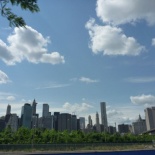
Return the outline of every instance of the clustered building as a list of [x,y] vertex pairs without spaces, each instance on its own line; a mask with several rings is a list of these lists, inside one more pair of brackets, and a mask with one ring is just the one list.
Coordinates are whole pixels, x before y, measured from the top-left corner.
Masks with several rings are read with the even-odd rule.
[[[100,113],[96,112],[96,121],[94,125],[93,124],[92,119],[90,115],[88,117],[88,122],[87,126],[85,125],[86,119],[85,121],[85,117],[81,117],[77,118],[78,117],[74,114],[55,112],[54,111],[53,116],[49,110],[49,105],[46,103],[43,104],[42,113],[42,117],[38,117],[40,116],[36,112],[37,103],[35,99],[32,103],[33,104],[26,103],[22,106],[21,113],[21,117],[18,117],[16,113],[11,113],[11,105],[8,105],[6,111],[6,115],[1,117],[0,120],[0,131],[4,129],[9,126],[11,127],[12,131],[17,131],[19,127],[25,127],[30,129],[35,128],[51,129],[55,129],[57,131],[62,131],[66,130],[70,131],[75,130],[81,130],[85,132],[89,132],[93,131],[100,132],[108,132],[112,134],[116,133],[116,124],[115,122],[115,126],[108,126],[108,123],[106,109],[106,102],[101,102],[100,104],[101,116],[101,122],[100,124],[99,114]],[[142,119],[140,115],[137,121],[133,122],[132,125],[124,124],[119,124],[118,127],[118,132],[122,134],[126,133],[131,132],[134,134],[140,134],[146,131],[153,129],[155,129],[155,107],[151,107],[153,108],[147,108],[143,111],[145,111],[145,119]]]

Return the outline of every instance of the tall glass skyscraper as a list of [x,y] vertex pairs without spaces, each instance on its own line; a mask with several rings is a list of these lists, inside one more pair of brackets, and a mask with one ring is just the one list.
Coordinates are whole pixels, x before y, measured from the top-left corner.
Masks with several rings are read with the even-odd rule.
[[106,112],[106,102],[102,102],[100,103],[101,113],[101,123],[104,127],[104,131],[107,131],[108,129],[107,115]]
[[42,117],[48,117],[49,115],[49,105],[46,103],[44,103],[43,106],[43,110]]
[[32,114],[32,107],[29,103],[25,103],[23,107],[22,106],[21,117],[21,126],[23,126],[30,129],[31,128]]

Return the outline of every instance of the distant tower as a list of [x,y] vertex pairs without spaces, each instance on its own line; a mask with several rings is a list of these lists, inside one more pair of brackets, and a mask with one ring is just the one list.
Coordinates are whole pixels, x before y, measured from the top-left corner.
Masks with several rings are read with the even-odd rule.
[[90,126],[91,128],[92,126],[92,120],[90,114],[88,117],[88,123]]
[[36,108],[37,102],[36,104],[35,98],[32,104],[32,115],[35,115],[36,113]]
[[8,104],[6,112],[6,115],[11,114],[11,105]]
[[99,115],[97,111],[96,114],[96,125],[99,125]]
[[48,117],[49,115],[49,105],[46,103],[44,103],[43,106],[43,110],[42,117]]
[[104,124],[104,131],[107,131],[108,129],[107,115],[106,112],[106,102],[102,102],[100,103],[101,113],[101,122],[103,126]]

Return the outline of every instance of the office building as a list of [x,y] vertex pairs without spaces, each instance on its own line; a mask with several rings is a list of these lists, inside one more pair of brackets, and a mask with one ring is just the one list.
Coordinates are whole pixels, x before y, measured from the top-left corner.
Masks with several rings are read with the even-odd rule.
[[77,119],[76,115],[71,115],[71,130],[77,130]]
[[62,131],[66,130],[71,131],[71,114],[66,113],[62,113],[58,115],[58,131]]
[[129,133],[130,132],[129,127],[129,125],[125,124],[119,124],[118,127],[118,132],[122,134],[127,133]]
[[42,117],[46,117],[49,116],[49,105],[45,103],[44,102],[43,107]]
[[37,104],[35,100],[35,98],[32,103],[32,115],[35,115],[36,113],[36,108]]
[[146,127],[147,131],[155,128],[155,107],[150,107],[152,108],[147,108],[143,111],[145,111],[145,113]]
[[80,119],[77,119],[77,130],[80,130]]
[[116,133],[116,127],[110,126],[108,127],[108,131],[111,135],[112,134]]
[[85,129],[85,117],[79,117],[80,121],[80,129],[83,130]]
[[0,131],[3,131],[5,128],[5,119],[6,118],[2,117],[0,119]]
[[97,111],[96,113],[96,125],[95,123],[96,130],[97,132],[101,132],[101,127],[99,121],[99,115]]
[[143,119],[142,119],[140,115],[139,116],[138,120],[132,123],[132,132],[137,135],[142,133],[146,131],[146,121]]
[[101,115],[101,123],[104,127],[104,131],[108,131],[108,124],[107,120],[106,107],[106,102],[102,102],[100,103]]
[[25,103],[23,107],[22,106],[21,117],[21,126],[25,127],[30,129],[31,127],[32,113],[32,108],[30,104],[29,103]]
[[8,114],[11,114],[11,105],[8,104],[6,112],[6,116]]
[[54,112],[53,124],[53,128],[57,131],[58,131],[58,117],[60,114],[60,112]]
[[17,114],[11,114],[9,120],[6,125],[6,127],[10,126],[12,131],[16,132],[18,128],[18,118]]
[[88,117],[88,124],[91,128],[92,126],[92,120],[90,114]]

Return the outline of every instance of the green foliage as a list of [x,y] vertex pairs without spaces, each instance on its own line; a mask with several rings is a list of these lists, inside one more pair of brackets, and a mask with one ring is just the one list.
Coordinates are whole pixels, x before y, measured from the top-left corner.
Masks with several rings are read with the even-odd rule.
[[127,134],[122,135],[118,133],[112,134],[111,134],[104,132],[100,133],[96,132],[93,132],[85,133],[81,131],[73,131],[69,132],[66,130],[62,132],[53,130],[45,129],[44,130],[35,128],[36,129],[30,129],[22,127],[17,130],[19,131],[13,132],[12,131],[10,127],[9,127],[5,129],[5,130],[0,132],[0,144],[47,144],[66,144],[70,143],[71,144],[75,144],[80,143],[78,144],[85,143],[136,143],[134,142],[139,143],[152,142],[152,140],[155,140],[155,135],[147,135],[149,134],[141,135],[134,135],[129,133]]
[[33,13],[35,12],[39,12],[40,11],[38,6],[37,4],[37,0],[0,0],[0,6],[1,16],[2,16],[8,19],[9,23],[10,26],[13,27],[25,27],[26,25],[26,24],[23,18],[18,16],[12,12],[11,8],[7,7],[8,4],[12,4],[13,7],[14,5],[18,6],[23,10],[27,10]]

